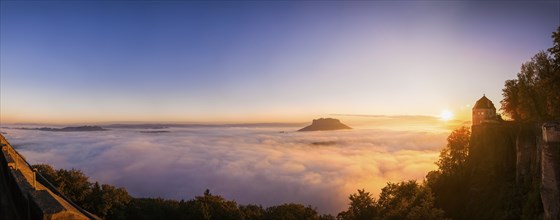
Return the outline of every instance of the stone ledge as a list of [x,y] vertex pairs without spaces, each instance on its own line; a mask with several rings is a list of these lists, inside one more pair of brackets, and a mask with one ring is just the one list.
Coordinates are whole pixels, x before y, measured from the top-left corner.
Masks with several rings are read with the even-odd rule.
[[4,137],[0,134],[0,142],[3,151],[0,155],[0,159],[3,170],[8,171],[5,175],[10,189],[13,195],[12,199],[18,212],[24,217],[32,219],[67,219],[76,220],[89,219],[88,214],[93,219],[100,219],[88,212],[82,213],[79,207],[75,207],[71,202],[59,196],[36,180],[35,172],[28,164],[10,145]]

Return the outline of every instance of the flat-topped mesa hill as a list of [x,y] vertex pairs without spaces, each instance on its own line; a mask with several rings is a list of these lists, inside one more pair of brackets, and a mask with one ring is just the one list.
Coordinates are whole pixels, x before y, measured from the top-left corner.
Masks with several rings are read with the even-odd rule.
[[340,120],[332,118],[322,118],[318,119],[314,119],[311,125],[305,127],[297,131],[322,131],[337,130],[348,129],[352,129],[352,128],[340,122]]

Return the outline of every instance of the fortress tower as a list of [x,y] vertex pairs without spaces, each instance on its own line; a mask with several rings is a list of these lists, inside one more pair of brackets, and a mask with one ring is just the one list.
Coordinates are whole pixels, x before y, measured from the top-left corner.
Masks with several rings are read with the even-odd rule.
[[472,125],[478,125],[487,121],[495,121],[497,118],[496,109],[494,105],[491,100],[489,100],[484,94],[482,98],[481,98],[477,101],[472,109]]

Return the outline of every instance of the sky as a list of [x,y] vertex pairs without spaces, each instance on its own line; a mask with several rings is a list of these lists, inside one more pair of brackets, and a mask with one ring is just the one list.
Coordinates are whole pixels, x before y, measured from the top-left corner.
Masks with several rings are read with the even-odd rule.
[[515,77],[521,65],[539,51],[551,47],[551,34],[560,24],[560,3],[556,1],[318,1],[294,2],[290,1],[196,2],[166,1],[2,1],[0,12],[0,123],[165,122],[299,122],[335,114],[386,115],[437,115],[446,108],[459,117],[468,117],[472,104],[485,93],[498,108],[504,81]]

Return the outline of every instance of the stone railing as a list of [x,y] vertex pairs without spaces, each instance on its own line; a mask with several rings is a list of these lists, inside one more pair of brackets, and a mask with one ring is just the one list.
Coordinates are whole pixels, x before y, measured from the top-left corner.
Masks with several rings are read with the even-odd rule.
[[543,204],[545,219],[560,219],[560,121],[550,121],[542,125],[542,134],[544,143],[542,147],[541,164],[541,176],[542,180],[541,189],[541,196]]
[[4,136],[0,134],[0,144],[2,152],[0,155],[0,172],[8,188],[11,195],[3,195],[9,196],[15,207],[18,216],[22,219],[101,219],[96,216],[84,210],[75,204],[61,193],[48,181],[35,170],[32,167],[23,156],[18,153],[5,138]]

